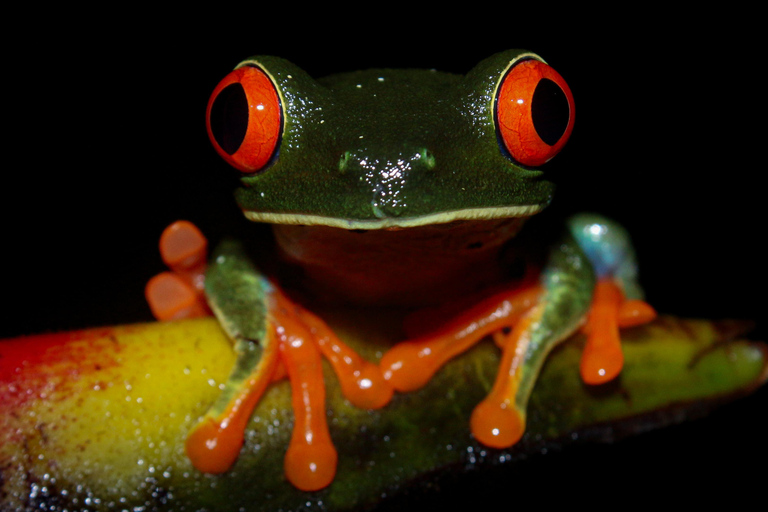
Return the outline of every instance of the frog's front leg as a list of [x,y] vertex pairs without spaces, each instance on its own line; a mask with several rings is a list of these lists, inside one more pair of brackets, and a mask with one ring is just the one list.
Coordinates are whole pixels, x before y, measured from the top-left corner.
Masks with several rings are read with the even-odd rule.
[[567,234],[550,252],[548,264],[538,280],[490,297],[437,332],[415,340],[407,341],[397,345],[383,356],[381,363],[384,375],[398,391],[408,391],[423,386],[435,371],[450,358],[468,348],[491,333],[503,350],[497,378],[488,396],[476,407],[471,419],[471,432],[483,444],[494,447],[507,447],[517,442],[524,432],[526,405],[540,368],[551,349],[560,341],[577,329],[589,307],[594,283],[594,275],[588,261],[571,236]]
[[[610,246],[625,241],[620,236],[610,240],[604,237],[593,242],[586,240],[579,229],[596,229],[594,219],[574,218],[570,230],[551,251],[545,269],[538,282],[489,298],[439,331],[421,338],[401,343],[384,355],[381,362],[384,375],[398,391],[408,391],[423,386],[435,371],[450,358],[468,348],[490,333],[502,348],[499,372],[488,397],[476,407],[471,419],[471,431],[478,440],[488,446],[500,448],[511,446],[519,440],[525,429],[526,406],[542,364],[553,347],[583,325],[589,332],[589,341],[585,350],[582,374],[598,377],[584,380],[591,383],[600,382],[618,366],[613,341],[618,345],[618,326],[632,325],[650,320],[654,312],[641,301],[625,302],[623,290],[628,288],[635,296],[639,289],[634,282],[634,261],[629,253]],[[605,265],[605,260],[620,254],[613,265]],[[605,360],[612,361],[611,372],[605,372]],[[619,234],[617,229],[609,229],[612,234]]]
[[[330,484],[335,474],[337,455],[328,431],[325,407],[325,390],[321,362],[321,353],[330,362],[339,379],[344,396],[359,408],[382,408],[391,398],[393,390],[383,379],[377,366],[364,360],[340,341],[322,320],[291,300],[276,286],[255,268],[237,243],[225,242],[219,248],[205,274],[205,292],[209,305],[229,336],[234,340],[237,362],[220,396],[189,435],[186,444],[186,451],[192,462],[199,470],[210,473],[223,473],[234,464],[243,443],[245,428],[253,410],[270,382],[287,376],[291,383],[294,424],[292,437],[285,456],[285,474],[290,483],[303,490],[317,490]],[[147,293],[151,303],[157,292],[157,283],[150,282]],[[183,304],[186,294],[181,294],[179,299]]]

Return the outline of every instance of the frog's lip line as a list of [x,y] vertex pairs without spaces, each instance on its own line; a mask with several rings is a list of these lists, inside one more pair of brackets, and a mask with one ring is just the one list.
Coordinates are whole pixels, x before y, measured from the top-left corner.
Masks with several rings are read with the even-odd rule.
[[489,220],[532,216],[545,208],[546,204],[536,204],[489,208],[473,208],[443,212],[416,217],[400,218],[390,217],[378,219],[344,219],[328,217],[317,215],[244,211],[246,218],[252,221],[276,224],[315,225],[348,229],[368,229],[405,228],[448,223],[461,220]]

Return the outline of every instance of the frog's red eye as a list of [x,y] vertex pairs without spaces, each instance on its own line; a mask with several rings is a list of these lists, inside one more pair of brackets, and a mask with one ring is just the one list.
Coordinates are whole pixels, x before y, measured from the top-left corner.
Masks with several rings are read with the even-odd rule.
[[504,77],[499,87],[496,100],[496,122],[499,136],[510,156],[517,162],[526,166],[535,167],[546,163],[560,151],[571,134],[574,121],[574,102],[572,94],[567,84],[557,72],[545,63],[534,59],[526,59],[513,64]]
[[282,129],[282,115],[279,97],[276,89],[269,77],[260,68],[253,66],[244,66],[229,73],[215,88],[208,103],[207,112],[207,127],[209,136],[216,150],[226,161],[244,173],[252,173],[261,170],[275,158]]

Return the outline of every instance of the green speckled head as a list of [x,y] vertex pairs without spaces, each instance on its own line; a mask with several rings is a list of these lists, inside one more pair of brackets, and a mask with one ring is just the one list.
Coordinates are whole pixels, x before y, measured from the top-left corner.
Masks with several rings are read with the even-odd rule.
[[243,186],[235,195],[248,219],[281,224],[310,224],[367,229],[414,226],[448,222],[460,219],[489,219],[532,215],[548,204],[554,188],[541,171],[520,165],[511,157],[497,133],[495,101],[500,84],[513,64],[528,59],[542,60],[536,55],[520,51],[508,51],[484,60],[465,76],[426,70],[370,70],[334,75],[316,81],[290,62],[274,57],[253,57],[237,66],[256,66],[267,74],[277,89],[282,111],[282,133],[273,157],[265,168],[242,177]]

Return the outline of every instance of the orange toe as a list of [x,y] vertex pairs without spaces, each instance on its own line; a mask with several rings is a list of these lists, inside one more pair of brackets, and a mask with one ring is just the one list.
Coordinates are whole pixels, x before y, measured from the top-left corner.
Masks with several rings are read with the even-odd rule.
[[614,339],[604,340],[589,339],[581,357],[580,370],[583,381],[588,384],[597,385],[605,383],[610,381],[617,377],[621,372],[624,360],[623,353],[618,336],[612,336],[604,332],[604,336],[609,336]]
[[625,300],[624,295],[620,287],[609,279],[599,280],[595,288],[594,296],[585,330],[587,334],[587,340],[580,364],[580,371],[584,382],[593,385],[602,384],[611,380],[618,376],[621,371],[624,362],[619,333],[619,312],[622,304]]
[[162,259],[168,267],[175,271],[188,271],[200,265],[204,265],[207,257],[207,239],[194,224],[187,221],[176,221],[164,230],[160,239],[160,251]]
[[334,446],[330,443],[318,443],[309,445],[290,445],[286,453],[284,461],[284,471],[289,482],[299,489],[306,492],[318,490],[328,486],[333,481],[336,471],[338,456]]
[[244,436],[242,429],[232,429],[230,433],[212,418],[208,417],[202,420],[187,437],[185,448],[187,454],[194,467],[203,472],[213,474],[220,474],[228,471],[235,462],[238,456],[243,443]]
[[145,290],[145,297],[155,318],[162,321],[203,316],[207,315],[207,308],[203,300],[190,284],[181,277],[171,272],[164,272],[152,278],[147,284]]
[[475,438],[483,445],[494,448],[507,448],[517,443],[521,438],[525,430],[525,419],[522,413],[507,403],[503,402],[496,402],[490,399],[485,399],[473,411],[470,422],[470,428]]
[[650,322],[656,318],[657,314],[653,307],[644,301],[640,300],[627,300],[620,305],[618,315],[618,323],[620,328],[631,327],[644,324]]

